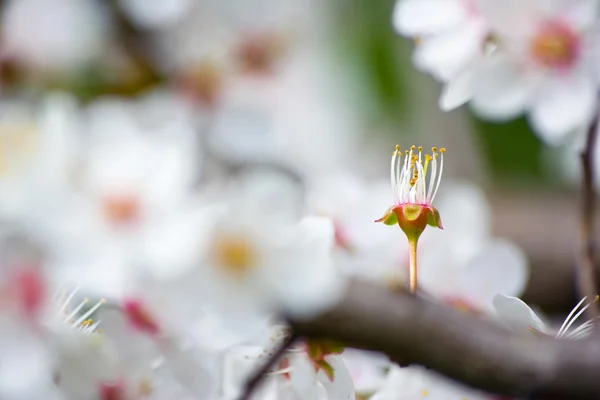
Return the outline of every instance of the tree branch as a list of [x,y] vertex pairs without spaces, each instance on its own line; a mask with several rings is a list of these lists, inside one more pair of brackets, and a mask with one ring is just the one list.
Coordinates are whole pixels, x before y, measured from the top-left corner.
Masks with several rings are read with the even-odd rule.
[[338,340],[352,347],[380,351],[402,364],[408,363],[423,365],[454,379],[476,388],[501,395],[521,398],[550,400],[555,399],[600,399],[600,388],[597,373],[600,369],[600,341],[585,340],[579,341],[560,340],[534,335],[520,335],[507,331],[493,322],[433,303],[407,293],[392,293],[375,284],[355,281],[350,286],[345,296],[339,304],[324,315],[310,321],[290,321],[297,335],[308,337]]
[[[581,162],[583,174],[582,191],[582,204],[580,220],[582,246],[580,258],[577,264],[577,282],[580,295],[585,296],[589,299],[594,298],[598,293],[596,284],[595,269],[596,267],[594,242],[595,238],[596,196],[594,177],[594,166],[598,126],[598,121],[599,115],[595,116],[587,134],[586,146],[581,155]],[[598,307],[595,302],[586,310],[589,320],[599,316]]]

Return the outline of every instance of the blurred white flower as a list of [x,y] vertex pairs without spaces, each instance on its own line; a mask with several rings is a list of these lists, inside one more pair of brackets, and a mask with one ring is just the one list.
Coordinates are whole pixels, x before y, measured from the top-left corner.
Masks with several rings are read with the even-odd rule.
[[[276,366],[268,373],[262,386],[252,398],[256,399],[345,400],[354,400],[354,387],[352,379],[342,356],[338,354],[322,354],[316,359],[310,357],[305,342],[286,351],[284,355]],[[261,366],[262,361],[267,360],[271,352],[260,346],[241,346],[231,350],[226,356],[224,364],[224,399],[233,399],[238,398],[251,374]]]
[[402,35],[415,38],[417,42],[413,57],[414,64],[419,69],[432,74],[437,79],[442,81],[445,85],[440,101],[441,109],[448,110],[459,106],[470,100],[473,93],[471,78],[476,63],[485,55],[489,33],[488,25],[479,8],[479,0],[398,0],[394,12],[393,20],[396,30]]
[[412,400],[416,399],[449,400],[461,400],[465,399],[474,400],[480,399],[483,400],[489,398],[482,393],[459,384],[420,366],[412,366],[403,368],[397,367],[393,367],[388,375],[385,386],[370,399],[373,400]]
[[313,214],[326,216],[332,219],[335,231],[335,249],[334,253],[337,265],[343,273],[369,279],[381,283],[397,285],[404,279],[404,270],[408,262],[408,245],[402,233],[396,229],[383,229],[373,222],[389,204],[389,181],[366,182],[352,173],[319,175],[308,181],[309,190],[307,202],[308,210]]
[[492,298],[498,293],[505,293],[519,296],[526,287],[529,271],[526,257],[521,249],[507,240],[491,236],[490,220],[492,215],[482,190],[469,183],[448,183],[438,198],[439,211],[444,217],[445,231],[441,234],[435,230],[424,233],[419,255],[421,287],[429,294],[450,304],[475,311],[492,311]]
[[583,298],[571,311],[558,330],[552,329],[547,323],[542,321],[534,311],[524,302],[518,298],[501,294],[497,294],[493,300],[495,310],[502,320],[510,327],[518,333],[529,333],[551,335],[559,339],[570,339],[568,340],[582,339],[590,335],[593,328],[594,320],[588,320],[574,327],[573,325],[584,313],[589,306],[594,302],[598,301],[598,296],[591,302],[585,303],[587,298]]
[[0,106],[0,214],[4,218],[27,225],[32,228],[38,229],[39,216],[43,220],[58,205],[74,169],[77,143],[75,135],[79,128],[79,111],[75,99],[66,93],[50,93],[37,105],[19,101],[5,101]]
[[108,31],[107,18],[102,3],[95,0],[57,0],[53,1],[39,0],[11,0],[2,14],[2,23],[3,53],[5,57],[14,57],[27,67],[52,71],[71,72],[75,69],[100,57],[106,43]]
[[136,24],[142,28],[151,29],[158,29],[172,26],[183,19],[194,3],[194,0],[158,0],[151,3],[144,0],[120,0],[120,5],[127,14]]
[[199,149],[193,127],[185,109],[159,96],[145,98],[133,103],[115,99],[108,99],[95,103],[89,108],[85,119],[87,131],[82,139],[78,154],[79,165],[76,173],[66,187],[60,209],[45,217],[46,231],[56,267],[60,269],[59,280],[88,288],[97,287],[106,296],[118,294],[136,267],[135,260],[144,249],[141,241],[145,233],[164,223],[188,197],[199,175]]
[[513,118],[528,111],[534,131],[548,144],[564,142],[568,135],[585,128],[589,124],[597,109],[598,72],[596,67],[598,58],[597,16],[599,3],[595,0],[563,0],[551,1],[541,0],[511,1],[480,0],[481,10],[489,24],[498,47],[495,52],[480,62],[474,77],[474,96],[471,104],[475,112],[485,118],[501,121]]
[[392,365],[388,357],[383,354],[354,349],[346,349],[342,355],[351,377],[354,384],[354,389],[357,395],[361,397],[369,397],[379,390],[384,386],[388,372]]

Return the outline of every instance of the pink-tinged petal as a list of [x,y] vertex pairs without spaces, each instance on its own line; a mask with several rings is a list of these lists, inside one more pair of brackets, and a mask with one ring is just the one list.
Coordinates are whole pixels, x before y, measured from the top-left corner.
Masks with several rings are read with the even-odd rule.
[[343,356],[327,356],[326,360],[333,370],[333,375],[334,379],[330,380],[323,371],[320,371],[317,377],[319,381],[324,388],[330,400],[336,399],[343,400],[355,400],[354,389],[354,385],[349,371],[342,357]]
[[568,24],[569,26],[578,31],[582,31],[591,27],[598,18],[600,3],[598,0],[564,0],[564,10],[558,15],[560,19]]
[[528,305],[517,297],[507,296],[498,293],[493,300],[494,307],[501,319],[517,332],[527,334],[533,331],[537,331],[543,333],[547,333],[546,325],[542,321]]
[[393,24],[396,30],[402,35],[409,36],[429,35],[439,33],[463,23],[468,17],[468,9],[464,5],[461,0],[401,0],[397,2],[393,15]]
[[483,118],[496,121],[505,121],[516,117],[523,113],[529,105],[534,91],[540,81],[540,76],[533,72],[527,73],[522,66],[504,54],[495,54],[482,61],[477,70],[475,79],[477,83],[471,105],[474,112]]
[[450,111],[463,105],[473,98],[474,90],[473,82],[474,76],[474,70],[471,68],[465,70],[454,79],[453,79],[446,84],[443,89],[439,101],[439,107],[444,111]]
[[461,296],[481,310],[493,310],[493,296],[498,293],[509,295],[521,295],[525,288],[529,277],[529,270],[526,257],[522,250],[513,244],[503,239],[490,239],[483,245],[478,253],[467,263],[458,280],[456,296]]
[[503,37],[511,40],[511,44],[518,44],[519,41],[525,41],[533,33],[540,22],[554,18],[559,8],[558,0],[479,0],[481,14],[488,22],[492,30]]
[[316,376],[316,373],[312,364],[307,357],[301,356],[291,358],[290,367],[292,371],[290,375],[290,380],[294,391],[301,400],[313,400],[319,398],[319,389]]
[[416,47],[413,57],[413,61],[417,69],[430,73],[436,78],[445,82],[455,78],[477,58],[482,53],[484,39],[486,34],[486,29],[483,23],[478,20],[473,23],[467,23],[449,31],[443,34],[423,39]]
[[593,80],[581,74],[574,74],[566,77],[555,77],[544,84],[535,100],[531,110],[530,121],[535,132],[547,143],[553,145],[563,143],[568,135],[587,126],[592,119],[597,107],[597,86]]

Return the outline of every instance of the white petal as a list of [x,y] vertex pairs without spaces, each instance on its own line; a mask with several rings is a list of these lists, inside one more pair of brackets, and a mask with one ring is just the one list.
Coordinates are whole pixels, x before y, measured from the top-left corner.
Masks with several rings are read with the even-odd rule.
[[598,0],[569,0],[567,1],[563,1],[565,7],[559,15],[560,18],[568,23],[568,25],[579,31],[584,30],[592,26],[598,17],[599,8],[600,4]]
[[565,140],[566,136],[579,129],[584,128],[590,123],[597,106],[597,86],[593,80],[581,75],[573,75],[568,77],[557,77],[545,83],[534,102],[531,113],[531,122],[535,131],[546,143],[553,145],[559,144]]
[[506,55],[496,53],[485,59],[478,67],[475,79],[475,93],[471,105],[474,111],[483,118],[498,121],[505,121],[516,117],[523,113],[530,103],[533,92],[538,83],[539,77],[535,74],[529,74],[522,70],[522,67]]
[[532,328],[543,333],[547,332],[546,326],[542,321],[528,305],[518,298],[510,296],[506,296],[498,293],[493,300],[494,307],[499,316],[503,320],[512,328],[517,332],[524,333],[529,332],[529,328]]
[[444,85],[439,101],[439,107],[444,111],[450,111],[463,105],[473,98],[474,90],[473,85],[474,73],[473,69],[469,68]]
[[309,360],[303,355],[299,355],[290,359],[290,367],[293,371],[290,375],[291,383],[294,390],[300,399],[305,400],[312,400],[319,399],[319,389],[314,369]]
[[482,23],[477,21],[473,23],[467,23],[452,30],[442,35],[437,35],[429,38],[425,38],[416,46],[413,59],[416,67],[427,72],[431,72],[438,80],[447,81],[455,77],[482,53],[483,45],[483,40],[486,33],[486,29]]
[[281,303],[288,312],[298,317],[309,317],[333,305],[342,295],[345,285],[345,281],[337,271],[333,262],[331,251],[333,246],[334,232],[332,221],[328,218],[318,217],[307,217],[291,232],[289,237],[285,239],[288,250],[282,253],[282,259],[273,263],[272,268],[266,273],[279,293]]
[[493,307],[493,296],[498,293],[509,295],[521,295],[528,281],[529,271],[526,257],[522,250],[513,244],[503,239],[491,239],[481,248],[479,254],[467,264],[459,279],[459,289],[457,294],[464,296],[468,300],[481,309],[490,311]]
[[402,0],[397,2],[393,16],[393,23],[395,28],[400,34],[408,36],[427,35],[437,33],[458,25],[464,21],[467,17],[467,11],[461,1],[453,0]]
[[512,44],[516,44],[526,38],[536,29],[538,23],[548,18],[552,18],[557,10],[557,0],[479,0],[480,8],[483,15],[490,24],[492,29],[502,35],[504,39],[509,38]]
[[355,400],[354,389],[354,385],[349,371],[342,357],[335,355],[326,357],[326,361],[331,365],[334,371],[334,380],[332,382],[323,371],[319,371],[318,380],[325,389],[329,400]]

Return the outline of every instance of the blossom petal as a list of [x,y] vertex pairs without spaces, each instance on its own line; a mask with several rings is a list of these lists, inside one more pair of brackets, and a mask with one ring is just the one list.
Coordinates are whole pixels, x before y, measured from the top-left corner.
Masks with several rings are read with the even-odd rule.
[[525,111],[531,100],[532,94],[540,78],[535,74],[526,74],[516,62],[504,54],[495,54],[484,60],[478,67],[475,79],[477,83],[474,96],[471,105],[474,111],[483,118],[498,121],[505,121],[516,117]]
[[327,356],[326,361],[333,367],[334,375],[333,383],[323,371],[319,371],[317,378],[327,393],[329,399],[350,400],[350,399],[354,400],[354,385],[349,371],[342,357],[343,356]]
[[393,23],[395,28],[400,34],[408,36],[427,35],[437,33],[458,25],[466,19],[467,15],[466,8],[458,0],[405,0],[397,2],[393,15]]
[[575,75],[559,79],[553,79],[543,86],[533,105],[531,113],[531,121],[533,128],[544,141],[553,145],[562,143],[568,134],[585,127],[590,123],[597,106],[596,86],[592,79],[579,75]]
[[497,294],[493,300],[494,307],[499,316],[512,328],[517,332],[526,333],[532,328],[543,333],[547,333],[547,329],[544,323],[526,303],[516,297],[501,295],[503,294]]
[[459,293],[478,307],[485,310],[493,308],[493,296],[498,293],[510,295],[520,295],[525,288],[528,279],[529,271],[526,257],[520,248],[503,239],[494,239],[488,241],[480,250],[479,254],[470,260],[466,267],[466,271],[460,275]]
[[[493,30],[499,33],[503,36],[512,39],[510,44],[519,44],[518,42],[526,42],[525,38],[529,37],[536,27],[539,22],[553,17],[558,10],[559,0],[504,0],[500,1],[494,0],[480,0],[479,3],[481,12],[490,25]],[[520,36],[521,40],[517,40]]]
[[576,30],[580,31],[591,27],[598,17],[599,9],[600,4],[598,0],[571,0],[562,2],[565,3],[565,9],[561,12],[560,17],[570,26]]
[[438,80],[447,81],[455,77],[475,59],[482,53],[483,44],[483,40],[486,33],[486,29],[482,23],[477,22],[475,23],[468,23],[458,27],[442,35],[438,35],[428,38],[424,38],[420,44],[415,48],[413,59],[415,65],[418,69],[432,73]]
[[292,368],[293,373],[290,374],[290,378],[293,389],[300,399],[305,400],[313,400],[319,398],[319,392],[317,384],[316,375],[315,371],[309,360],[303,354],[293,358],[290,362],[290,368]]
[[302,220],[294,230],[286,241],[292,248],[287,254],[286,263],[274,263],[272,269],[267,272],[268,278],[274,280],[274,285],[279,294],[280,300],[286,310],[298,317],[309,317],[329,307],[340,298],[344,288],[344,282],[338,274],[331,256],[334,237],[334,228],[331,220],[323,217],[309,217]]
[[445,84],[439,100],[439,107],[444,111],[449,111],[459,107],[465,104],[472,98],[474,93],[473,80],[474,76],[473,75],[474,71],[471,69],[467,69],[460,74],[454,79]]

